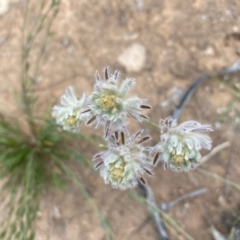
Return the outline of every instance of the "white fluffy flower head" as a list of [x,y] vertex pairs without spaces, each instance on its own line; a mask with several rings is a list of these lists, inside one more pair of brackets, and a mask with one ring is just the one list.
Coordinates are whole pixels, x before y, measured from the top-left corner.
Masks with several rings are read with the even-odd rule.
[[152,165],[151,160],[148,156],[148,148],[142,146],[142,143],[150,139],[150,136],[142,136],[142,130],[125,140],[125,132],[117,132],[113,135],[109,136],[109,147],[107,151],[101,152],[94,156],[93,161],[96,161],[95,169],[100,168],[100,173],[104,180],[106,184],[111,184],[115,188],[124,189],[131,188],[135,187],[138,183],[138,181],[145,183],[143,176],[146,173],[152,175],[151,167]]
[[105,127],[105,137],[107,137],[109,128],[112,126],[114,131],[120,131],[124,130],[127,124],[127,118],[128,116],[132,117],[141,123],[145,119],[149,119],[141,113],[142,109],[151,109],[151,107],[145,104],[147,100],[145,99],[141,99],[136,96],[129,97],[129,92],[133,87],[135,85],[135,81],[132,79],[126,79],[120,83],[118,79],[119,72],[117,70],[113,75],[109,75],[107,67],[105,70],[105,80],[100,79],[100,75],[96,74],[96,82],[93,93],[90,97],[91,100],[89,104],[89,108],[91,116],[87,124],[90,124],[97,121],[97,126],[104,125]]
[[65,94],[61,97],[61,102],[60,100],[61,105],[56,105],[54,106],[52,111],[52,115],[56,120],[57,124],[62,125],[63,129],[68,131],[77,132],[80,130],[81,125],[82,121],[88,116],[85,114],[81,114],[81,112],[85,109],[87,101],[87,98],[84,94],[81,99],[77,99],[74,93],[74,91],[72,87],[68,87],[66,90]]
[[169,117],[164,120],[160,120],[160,128],[162,133],[160,141],[154,148],[153,151],[155,152],[154,161],[152,162],[156,163],[160,159],[164,162],[166,167],[170,166],[169,167],[174,170],[183,171],[187,171],[194,168],[200,164],[201,155],[200,152],[201,149],[206,149],[210,150],[212,146],[212,141],[210,137],[205,133],[213,130],[210,125],[202,124],[196,121],[187,121],[177,126],[177,121]]

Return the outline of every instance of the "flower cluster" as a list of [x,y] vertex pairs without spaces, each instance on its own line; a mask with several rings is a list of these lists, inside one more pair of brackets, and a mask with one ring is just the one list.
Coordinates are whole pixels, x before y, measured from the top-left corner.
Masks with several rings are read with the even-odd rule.
[[84,120],[88,126],[96,123],[96,127],[103,125],[105,128],[105,138],[108,137],[110,127],[112,127],[113,132],[118,131],[126,131],[127,117],[131,117],[140,122],[149,118],[140,112],[144,109],[151,109],[151,106],[146,104],[147,100],[138,98],[137,96],[128,96],[130,91],[135,84],[135,80],[131,79],[126,79],[120,83],[119,80],[119,72],[117,71],[110,76],[106,67],[105,69],[105,79],[101,80],[98,72],[96,75],[96,82],[93,93],[88,97],[84,94],[80,101],[76,98],[72,87],[68,87],[65,94],[62,96],[61,101],[62,106],[54,106],[52,116],[56,118],[56,122],[66,130],[75,132],[79,130],[82,122]]
[[93,160],[96,162],[95,169],[100,168],[100,173],[104,180],[106,184],[112,184],[113,188],[125,189],[129,188],[134,187],[138,184],[138,181],[145,183],[143,176],[146,173],[152,176],[152,163],[151,159],[148,154],[149,148],[142,146],[142,143],[150,139],[150,136],[142,136],[143,131],[142,130],[131,136],[126,139],[125,132],[117,132],[109,137],[109,145],[107,151],[101,152],[94,156]]
[[196,121],[187,121],[177,126],[177,121],[169,117],[164,120],[160,120],[160,127],[162,134],[159,143],[154,147],[153,152],[155,152],[154,161],[154,165],[158,160],[162,160],[167,168],[168,166],[174,170],[182,171],[182,170],[186,171],[194,168],[200,164],[201,155],[200,150],[204,148],[210,150],[212,145],[211,138],[204,133],[208,132],[212,130],[211,126],[202,124]]
[[65,93],[61,98],[61,106],[59,105],[54,106],[52,111],[52,115],[56,120],[57,124],[62,125],[63,129],[68,131],[77,132],[80,130],[81,124],[87,116],[81,113],[84,109],[86,107],[87,99],[86,95],[83,95],[81,99],[77,99],[75,95],[72,87],[68,87]]
[[145,173],[152,175],[152,169],[158,161],[163,161],[166,167],[169,167],[174,170],[185,171],[195,168],[201,161],[200,149],[211,149],[211,138],[205,133],[213,130],[210,125],[204,125],[196,121],[187,121],[179,125],[170,117],[164,120],[160,120],[160,125],[161,133],[160,142],[153,148],[143,146],[142,144],[151,138],[148,136],[143,136],[143,129],[132,136],[128,136],[128,132],[126,128],[128,117],[132,117],[140,123],[149,118],[142,113],[142,110],[152,108],[147,103],[147,99],[141,99],[136,96],[130,96],[130,91],[134,86],[136,82],[132,79],[119,80],[119,72],[109,75],[108,69],[105,67],[104,76],[102,80],[97,72],[96,77],[96,82],[93,93],[89,96],[83,95],[81,99],[76,98],[73,90],[70,86],[61,98],[61,105],[54,106],[52,114],[58,124],[66,130],[74,132],[78,132],[83,122],[92,127],[93,123],[97,127],[104,126],[104,137],[107,142],[108,150],[101,152],[94,156],[95,168],[100,169],[100,173],[106,184],[111,184],[114,188],[125,189],[135,187],[140,182],[144,185],[146,181],[143,177]]
[[92,123],[96,122],[96,126],[104,125],[105,129],[105,137],[109,136],[108,135],[109,129],[112,124],[113,131],[119,131],[126,130],[125,128],[127,124],[127,117],[131,117],[135,119],[140,122],[149,118],[141,113],[142,109],[151,109],[152,106],[146,105],[146,99],[141,99],[136,96],[129,97],[129,91],[133,88],[135,84],[135,80],[128,78],[121,82],[119,80],[119,73],[117,70],[113,75],[109,75],[107,67],[105,70],[105,79],[101,79],[98,73],[96,75],[96,83],[94,87],[94,91],[90,97],[90,101],[88,105],[91,117],[88,123]]

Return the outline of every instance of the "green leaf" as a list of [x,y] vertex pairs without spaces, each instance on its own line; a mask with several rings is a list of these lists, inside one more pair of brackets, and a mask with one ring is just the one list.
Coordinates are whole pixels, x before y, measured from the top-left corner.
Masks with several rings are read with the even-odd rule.
[[0,235],[0,239],[4,239],[4,238],[6,235],[6,230],[2,231]]
[[33,36],[30,32],[27,38],[27,42],[30,43],[32,41],[33,37]]
[[72,157],[72,159],[78,162],[80,161],[81,162],[86,166],[90,166],[90,161],[80,152],[79,152],[72,148],[70,148],[68,149]]
[[59,174],[53,174],[53,182],[56,188],[58,189],[62,189],[62,188],[64,184],[64,182],[62,178]]
[[22,163],[28,159],[28,154],[29,154],[31,149],[25,148],[27,149],[15,149],[11,151],[5,155],[5,163],[8,169],[9,170],[11,171],[12,170]]
[[32,232],[28,239],[29,240],[34,240],[35,238],[35,234],[36,233]]

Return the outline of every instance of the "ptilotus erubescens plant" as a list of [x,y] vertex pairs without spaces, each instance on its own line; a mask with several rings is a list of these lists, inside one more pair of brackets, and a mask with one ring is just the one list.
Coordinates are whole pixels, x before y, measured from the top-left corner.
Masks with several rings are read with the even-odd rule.
[[138,98],[137,96],[133,96],[129,97],[129,91],[133,88],[135,84],[135,80],[128,78],[121,82],[119,80],[119,73],[117,70],[113,75],[109,75],[107,67],[105,70],[105,79],[101,79],[98,73],[96,75],[96,83],[92,94],[89,98],[88,107],[90,108],[84,112],[88,113],[92,116],[86,124],[91,124],[96,122],[96,126],[104,125],[105,131],[105,137],[108,137],[109,128],[112,127],[114,131],[126,131],[127,117],[131,117],[135,119],[140,122],[149,118],[141,113],[141,109],[151,109],[150,106],[145,104],[147,100]]
[[163,161],[166,167],[170,166],[169,167],[174,170],[188,170],[193,169],[200,164],[201,155],[199,151],[203,148],[210,150],[212,146],[212,142],[210,137],[205,134],[205,132],[213,131],[212,130],[211,126],[202,124],[196,121],[187,121],[177,126],[177,121],[169,117],[164,120],[160,120],[159,124],[162,134],[159,143],[153,148],[153,152],[156,152],[153,163],[155,164],[159,159]]
[[151,159],[148,153],[150,149],[143,146],[142,147],[142,143],[150,139],[150,136],[142,136],[143,131],[141,130],[132,136],[126,138],[124,132],[115,132],[115,134],[109,136],[108,143],[108,150],[97,154],[96,154],[92,160],[97,161],[95,168],[100,168],[100,173],[104,180],[106,184],[111,183],[113,187],[122,189],[126,189],[131,187],[135,187],[138,183],[138,181],[145,183],[143,176],[146,173],[152,176],[152,168]]
[[104,69],[104,79],[101,79],[98,73],[96,75],[96,82],[93,92],[89,97],[84,94],[79,100],[74,94],[72,87],[69,87],[61,99],[62,106],[54,106],[52,114],[56,119],[56,122],[61,125],[64,129],[69,131],[78,132],[82,123],[90,126],[94,125],[98,128],[104,126],[104,137],[107,143],[107,150],[96,154],[93,158],[96,169],[100,169],[100,173],[106,184],[111,184],[114,188],[125,189],[135,187],[140,182],[145,185],[144,174],[152,175],[152,170],[156,165],[157,162],[163,162],[165,167],[169,167],[173,170],[182,171],[186,171],[196,168],[201,162],[200,149],[211,149],[211,139],[206,133],[212,130],[211,126],[200,123],[196,121],[187,121],[177,125],[177,120],[173,119],[169,117],[164,120],[160,120],[159,126],[161,135],[159,143],[155,147],[148,146],[144,146],[145,142],[152,138],[144,135],[144,130],[140,130],[135,134],[130,137],[127,127],[129,117],[134,119],[139,122],[148,121],[148,117],[141,111],[152,109],[150,105],[146,104],[147,99],[142,99],[134,95],[130,96],[130,91],[135,85],[135,80],[128,78],[122,81],[119,80],[119,72],[117,71],[110,75],[107,68]]
[[66,130],[74,132],[78,132],[85,117],[86,119],[86,114],[81,114],[81,113],[86,105],[87,101],[87,98],[84,94],[81,99],[77,99],[74,93],[74,91],[72,87],[68,87],[65,93],[61,98],[61,106],[57,105],[53,107],[52,114],[55,119],[56,117],[56,121],[59,125],[63,126],[63,129]]

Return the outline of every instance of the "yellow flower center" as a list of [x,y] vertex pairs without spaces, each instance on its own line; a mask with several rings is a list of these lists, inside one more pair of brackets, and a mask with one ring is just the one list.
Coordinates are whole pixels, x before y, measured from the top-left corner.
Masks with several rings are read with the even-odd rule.
[[124,163],[121,163],[123,164],[118,167],[112,169],[111,173],[111,177],[116,180],[119,181],[123,178],[124,172],[124,165],[125,167]]
[[96,102],[103,110],[108,111],[112,109],[116,104],[116,96],[112,95],[102,94],[100,98],[95,100],[97,101]]
[[171,155],[172,155],[171,159],[172,159],[171,161],[178,167],[180,168],[184,163],[186,161],[185,158],[186,151],[185,148],[183,148],[180,154],[177,154],[176,148],[174,148]]
[[184,157],[185,156],[179,155],[174,155],[173,159],[175,164],[179,167],[183,164],[185,160]]
[[67,123],[70,127],[75,127],[77,123],[79,120],[75,115],[71,115],[70,117],[69,115],[66,121]]

